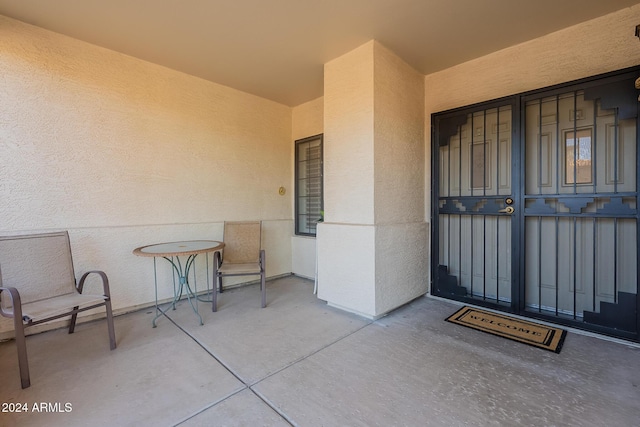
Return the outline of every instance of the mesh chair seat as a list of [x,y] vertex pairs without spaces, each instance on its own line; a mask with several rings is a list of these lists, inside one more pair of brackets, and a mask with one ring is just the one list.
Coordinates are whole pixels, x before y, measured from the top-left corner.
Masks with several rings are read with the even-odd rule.
[[[104,303],[107,297],[103,295],[87,295],[75,293],[68,294],[29,303],[22,305],[22,317],[24,322],[35,322],[43,319],[47,319],[68,313],[76,307],[82,308],[93,305],[100,305]],[[11,308],[6,311],[13,315],[13,310]]]
[[223,293],[222,277],[227,276],[259,275],[260,279],[262,300],[261,305],[264,309],[266,305],[266,285],[265,281],[266,273],[265,251],[261,247],[261,221],[242,221],[238,222],[224,222],[224,242],[223,257],[218,251],[214,255],[214,286],[212,298],[212,311],[217,311],[217,292]]
[[261,267],[259,263],[223,263],[218,270],[218,271],[224,275],[245,275],[255,274],[257,275],[261,273]]

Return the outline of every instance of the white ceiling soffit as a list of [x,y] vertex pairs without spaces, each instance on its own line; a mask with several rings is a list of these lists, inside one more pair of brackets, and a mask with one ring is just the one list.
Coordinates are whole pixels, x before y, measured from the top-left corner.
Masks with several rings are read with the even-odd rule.
[[637,0],[281,0],[0,0],[0,14],[100,46],[285,104],[295,106],[323,95],[323,64],[373,39],[379,41],[423,74],[428,74],[484,55],[633,5]]

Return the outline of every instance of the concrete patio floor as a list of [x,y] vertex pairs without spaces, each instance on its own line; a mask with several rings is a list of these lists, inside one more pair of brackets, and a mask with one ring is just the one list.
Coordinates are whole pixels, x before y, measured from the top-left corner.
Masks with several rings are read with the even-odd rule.
[[[330,307],[312,295],[313,282],[292,276],[267,281],[268,307],[261,309],[257,285],[227,291],[219,298],[219,312],[211,313],[209,304],[198,304],[205,323],[201,327],[186,300],[158,320],[158,328],[152,328],[153,308],[116,317],[117,350],[109,351],[105,321],[97,321],[79,325],[72,336],[62,329],[27,337],[32,387],[21,390],[14,341],[0,343],[0,426],[483,426],[640,426],[640,346],[569,332],[560,355],[445,322],[445,318],[460,307],[454,303],[423,297],[374,322]],[[7,412],[18,404],[28,412]],[[46,409],[53,412],[34,412],[34,407]]]

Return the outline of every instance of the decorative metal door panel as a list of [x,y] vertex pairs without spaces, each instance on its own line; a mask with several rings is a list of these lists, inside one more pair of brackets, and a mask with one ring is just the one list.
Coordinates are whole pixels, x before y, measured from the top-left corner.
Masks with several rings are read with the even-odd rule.
[[439,120],[439,187],[437,205],[439,253],[436,287],[439,294],[448,294],[474,298],[499,304],[511,304],[512,294],[512,226],[511,216],[515,209],[512,191],[512,135],[513,107],[508,104],[489,108],[464,112]]
[[618,335],[637,334],[637,318],[636,313],[638,286],[637,167],[637,108],[625,108],[623,93],[631,93],[637,105],[637,97],[631,79],[626,85],[605,85],[557,93],[549,96],[525,100],[524,113],[525,174],[524,185],[524,226],[525,230],[524,253],[524,309],[542,315],[568,319],[593,329],[604,327],[618,330]]
[[638,288],[638,163],[638,94],[634,82],[640,70],[636,69],[570,84],[486,104],[434,115],[433,173],[436,178],[433,195],[432,294],[639,341],[640,322]]

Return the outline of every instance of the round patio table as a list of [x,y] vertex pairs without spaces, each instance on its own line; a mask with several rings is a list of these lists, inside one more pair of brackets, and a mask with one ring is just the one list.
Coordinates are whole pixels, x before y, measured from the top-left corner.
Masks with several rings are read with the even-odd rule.
[[[224,242],[209,240],[193,240],[189,241],[180,241],[154,244],[140,247],[133,250],[133,254],[137,256],[150,257],[154,257],[154,274],[156,315],[152,321],[153,327],[156,327],[156,322],[157,318],[164,314],[171,306],[175,310],[176,303],[182,296],[184,290],[188,300],[201,325],[203,324],[202,318],[198,311],[197,303],[198,299],[197,290],[197,285],[195,282],[195,269],[193,273],[194,281],[194,286],[192,290],[189,280],[189,274],[194,266],[197,255],[221,250],[224,246]],[[172,303],[164,311],[158,307],[158,292],[156,259],[159,257],[165,259],[171,264],[173,272],[174,284],[174,297]],[[178,283],[176,284],[175,279],[177,275]],[[207,284],[209,279],[207,276]]]

